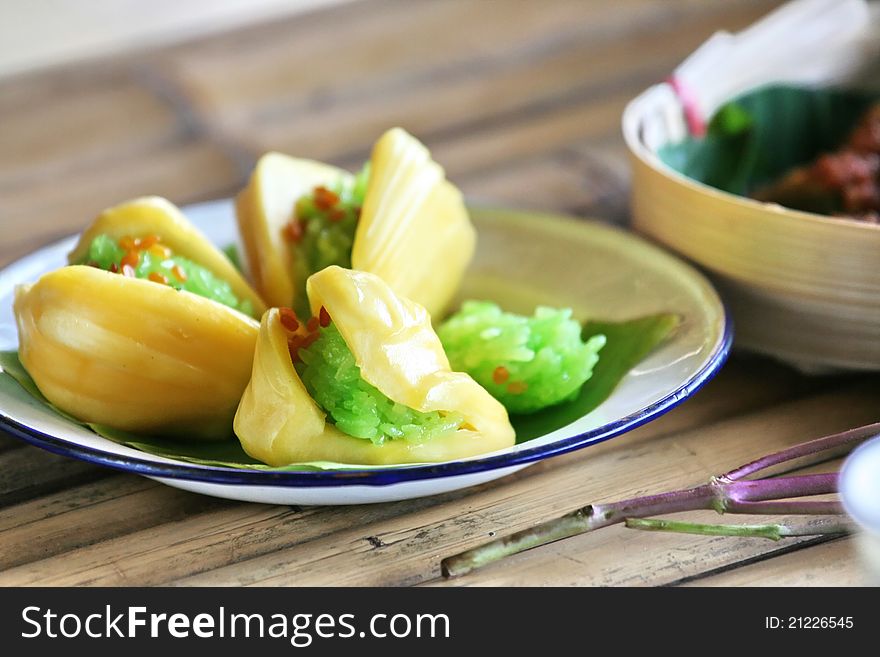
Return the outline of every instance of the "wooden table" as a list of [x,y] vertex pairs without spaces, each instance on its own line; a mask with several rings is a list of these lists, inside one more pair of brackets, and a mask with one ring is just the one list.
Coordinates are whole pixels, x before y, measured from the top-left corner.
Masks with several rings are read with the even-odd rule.
[[[270,148],[353,167],[361,162],[375,136],[398,123],[422,138],[470,197],[626,223],[628,170],[619,125],[624,103],[668,72],[717,28],[741,29],[773,6],[769,1],[633,1],[473,1],[359,2],[155,51],[10,79],[0,83],[0,260],[5,264],[41,245],[79,230],[102,208],[136,195],[161,194],[180,204],[228,196],[241,187],[257,156]],[[439,578],[439,559],[585,504],[697,484],[743,461],[798,441],[877,420],[878,377],[807,378],[767,360],[737,354],[703,391],[664,417],[613,441],[538,464],[504,480],[439,497],[359,507],[297,508],[229,502],[182,492],[146,479],[55,456],[0,435],[0,585],[298,584],[395,585],[435,584],[602,585],[857,584],[862,578],[851,539],[799,539],[783,542],[643,533],[616,527],[537,549],[449,583]]]

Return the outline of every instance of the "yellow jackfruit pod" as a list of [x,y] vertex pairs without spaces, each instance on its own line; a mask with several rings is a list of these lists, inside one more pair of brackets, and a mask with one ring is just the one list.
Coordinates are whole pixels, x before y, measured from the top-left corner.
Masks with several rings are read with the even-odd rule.
[[264,302],[225,255],[196,228],[192,225],[175,205],[162,197],[141,197],[104,210],[83,233],[68,257],[69,264],[85,264],[92,241],[100,235],[107,235],[115,241],[125,238],[140,238],[155,236],[176,255],[192,261],[229,285],[233,294],[241,301],[249,301],[254,310],[254,316],[259,318],[266,309]]
[[[436,317],[447,308],[474,253],[476,235],[459,190],[446,180],[442,167],[432,160],[429,151],[416,139],[400,128],[393,128],[385,133],[374,146],[369,164],[369,179],[351,251],[351,268],[377,274],[398,294],[414,300]],[[285,228],[295,217],[295,202],[319,186],[331,187],[340,181],[351,181],[351,174],[338,168],[277,153],[268,153],[260,159],[247,186],[237,197],[237,215],[252,278],[258,291],[271,306],[300,305],[296,297],[302,293],[302,284],[297,278],[297,251],[284,236]]]
[[452,371],[426,311],[421,305],[399,296],[376,275],[332,266],[310,276],[306,287],[313,314],[319,317],[322,306],[353,355],[361,377],[394,402],[424,413],[457,413],[464,421],[449,432],[421,440],[387,439],[380,444],[347,435],[326,419],[326,414],[308,392],[292,362],[288,344],[289,334],[282,322],[282,310],[272,308],[262,317],[251,379],[243,395],[233,425],[245,451],[263,462],[278,466],[296,462],[329,461],[352,464],[381,465],[454,460],[511,447],[516,439],[505,408],[467,374]]
[[285,228],[294,217],[294,209],[297,201],[318,186],[330,184],[337,180],[350,178],[351,174],[341,169],[310,160],[296,159],[280,153],[270,152],[260,158],[247,186],[236,197],[236,215],[245,252],[247,266],[255,287],[270,306],[292,306],[297,292],[294,276],[293,249],[284,235]]
[[18,328],[20,360],[44,396],[58,408],[83,421],[133,432],[211,440],[231,438],[232,418],[249,377],[258,330],[258,322],[222,304],[160,284],[107,272],[93,267],[73,265],[45,274],[34,284],[19,286],[15,291],[14,310]]

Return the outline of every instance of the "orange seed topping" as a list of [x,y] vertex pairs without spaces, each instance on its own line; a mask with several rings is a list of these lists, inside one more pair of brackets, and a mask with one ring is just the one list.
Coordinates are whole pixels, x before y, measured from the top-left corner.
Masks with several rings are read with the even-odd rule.
[[153,246],[159,243],[160,239],[157,235],[150,235],[135,241],[136,246],[141,250],[148,250]]
[[297,243],[301,241],[304,233],[304,227],[302,221],[299,219],[295,218],[286,224],[282,232],[284,239],[291,243]]
[[291,308],[283,307],[279,309],[281,324],[289,331],[294,332],[298,330],[300,326],[296,313]]
[[328,220],[331,222],[339,222],[346,218],[346,212],[341,208],[333,208],[328,215]]
[[494,371],[492,376],[494,383],[498,385],[501,385],[508,381],[510,374],[506,367],[502,366],[497,366]]
[[332,208],[339,203],[339,195],[323,186],[319,186],[314,188],[314,199],[315,205],[318,209],[326,211]]
[[138,252],[133,250],[127,251],[121,260],[121,264],[123,268],[126,266],[135,267],[139,264],[140,256]]

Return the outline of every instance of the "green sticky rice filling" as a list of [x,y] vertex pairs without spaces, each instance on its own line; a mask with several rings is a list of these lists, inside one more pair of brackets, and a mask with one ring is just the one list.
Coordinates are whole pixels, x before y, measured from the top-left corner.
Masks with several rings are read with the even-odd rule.
[[453,370],[466,372],[484,387],[512,413],[527,413],[573,399],[590,377],[606,339],[604,335],[595,335],[585,342],[581,339],[581,325],[571,318],[572,310],[538,307],[532,318],[505,312],[492,302],[469,301],[439,328],[438,333]]
[[[205,268],[188,259],[171,253],[167,258],[146,249],[138,252],[139,256],[138,264],[134,268],[135,278],[148,279],[151,273],[160,275],[166,280],[168,285],[179,290],[184,290],[215,301],[251,316],[255,315],[251,300],[239,300],[233,292],[229,283],[219,278]],[[93,239],[83,262],[107,271],[121,271],[121,262],[127,251],[120,246],[118,242],[106,234],[102,234]],[[178,277],[175,267],[183,272],[185,281]]]
[[[294,276],[301,293],[305,292],[305,281],[312,274],[334,264],[344,268],[351,268],[351,255],[355,234],[369,179],[369,163],[353,178],[341,178],[326,188],[340,199],[329,209],[316,202],[317,190],[302,197],[295,204],[294,212],[295,220],[300,222],[301,237],[292,246],[298,253],[294,260]],[[304,299],[303,293],[297,298]],[[296,308],[299,312],[305,308]]]
[[340,431],[356,438],[367,439],[378,445],[387,440],[400,439],[422,441],[454,431],[463,424],[463,417],[456,413],[420,412],[391,400],[376,388],[363,379],[354,357],[334,324],[321,329],[318,339],[298,352],[300,360],[295,366],[307,390]]

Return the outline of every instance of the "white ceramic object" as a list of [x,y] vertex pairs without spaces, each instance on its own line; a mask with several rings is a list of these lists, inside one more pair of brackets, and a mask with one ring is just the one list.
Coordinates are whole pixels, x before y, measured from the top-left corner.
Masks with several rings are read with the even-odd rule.
[[[0,426],[10,433],[50,451],[154,478],[171,486],[222,498],[278,504],[349,504],[390,501],[437,494],[500,478],[539,460],[608,439],[643,424],[685,400],[718,371],[726,357],[732,339],[731,326],[719,297],[706,279],[689,265],[628,233],[593,222],[502,210],[473,210],[473,216],[479,232],[478,252],[462,286],[461,298],[490,298],[515,311],[530,312],[536,304],[573,307],[576,317],[620,320],[663,311],[679,313],[684,320],[671,337],[626,376],[611,396],[594,411],[549,434],[502,451],[460,461],[378,469],[298,472],[257,471],[196,465],[148,454],[113,442],[64,419],[37,402],[8,376],[0,376]],[[75,238],[69,238],[34,252],[0,272],[0,349],[15,349],[18,340],[11,308],[13,288],[63,264]],[[184,208],[186,215],[219,245],[237,241],[231,201],[220,201]]]
[[880,585],[880,435],[858,447],[848,458],[840,470],[839,488],[842,504],[849,515],[858,523],[862,530],[857,538],[859,551],[873,584]]

